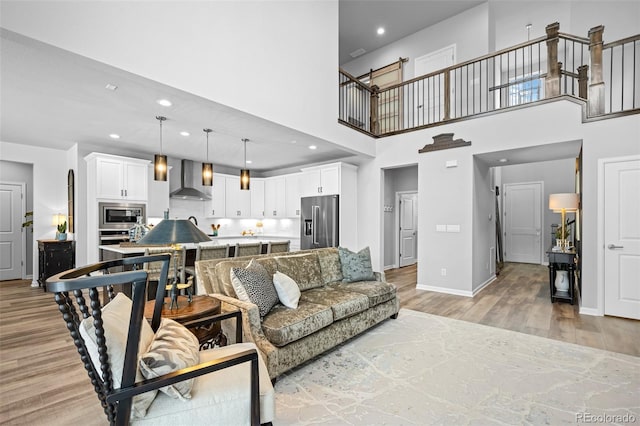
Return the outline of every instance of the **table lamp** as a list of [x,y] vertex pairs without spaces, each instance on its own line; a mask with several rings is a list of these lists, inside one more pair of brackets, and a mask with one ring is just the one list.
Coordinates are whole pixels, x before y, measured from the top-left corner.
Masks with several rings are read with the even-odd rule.
[[[155,226],[136,243],[142,245],[171,245],[185,243],[189,243],[210,242],[211,240],[206,234],[197,227],[190,220],[168,219],[164,219]],[[175,304],[177,307],[177,279],[174,278],[171,293],[171,307]],[[177,267],[175,263],[175,255],[174,257],[174,273],[177,274]]]
[[579,205],[579,195],[575,193],[557,193],[555,194],[550,194],[549,199],[549,209],[556,213],[561,213],[561,232],[563,243],[562,250],[564,251],[567,247],[567,242],[565,238],[566,214],[568,212],[577,212]]

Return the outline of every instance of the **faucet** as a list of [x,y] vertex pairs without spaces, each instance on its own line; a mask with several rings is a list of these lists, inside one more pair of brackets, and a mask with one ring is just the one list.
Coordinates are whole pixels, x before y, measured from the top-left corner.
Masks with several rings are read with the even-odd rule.
[[198,226],[198,222],[196,217],[192,216],[190,216],[189,215],[188,220],[192,220],[193,223],[197,226]]

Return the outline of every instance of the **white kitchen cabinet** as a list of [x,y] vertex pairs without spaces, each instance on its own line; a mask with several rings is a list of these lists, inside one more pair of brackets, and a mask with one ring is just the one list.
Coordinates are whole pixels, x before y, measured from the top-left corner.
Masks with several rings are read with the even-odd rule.
[[263,218],[265,211],[265,181],[262,179],[252,178],[250,184],[251,214],[249,215],[253,218]]
[[285,181],[284,177],[265,178],[265,188],[264,192],[265,196],[264,208],[265,214],[265,218],[282,217],[286,217]]
[[115,200],[147,201],[148,197],[148,165],[151,161],[103,154],[92,154],[88,157],[88,163],[89,173],[94,173],[96,179],[95,196],[100,199]]
[[211,200],[208,209],[205,209],[207,217],[226,217],[226,176],[214,173],[213,185],[211,188]]
[[330,164],[332,165],[322,166],[304,169],[301,177],[300,178],[300,195],[304,197],[309,196],[340,194],[341,176],[341,164]]
[[250,190],[240,190],[240,181],[239,177],[226,177],[226,194],[225,198],[226,206],[226,218],[246,218],[251,216],[251,197]]
[[153,164],[147,166],[147,174],[149,186],[147,209],[146,214],[148,219],[150,217],[160,218],[164,217],[164,213],[170,208],[170,200],[169,195],[170,191],[169,180],[165,181],[157,181],[153,180],[154,170]]
[[291,218],[300,216],[300,200],[301,196],[300,187],[300,181],[301,173],[286,175],[285,178],[285,194],[286,216]]

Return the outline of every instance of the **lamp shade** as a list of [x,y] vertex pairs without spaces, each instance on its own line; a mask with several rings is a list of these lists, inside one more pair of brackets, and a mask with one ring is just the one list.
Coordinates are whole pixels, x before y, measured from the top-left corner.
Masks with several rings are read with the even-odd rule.
[[559,193],[555,194],[550,194],[549,199],[549,209],[557,213],[561,213],[563,209],[568,212],[577,211],[579,206],[579,195],[575,193]]
[[174,244],[187,243],[210,242],[211,240],[206,234],[197,227],[190,220],[168,219],[164,219],[155,226],[144,236],[138,242],[138,244]]

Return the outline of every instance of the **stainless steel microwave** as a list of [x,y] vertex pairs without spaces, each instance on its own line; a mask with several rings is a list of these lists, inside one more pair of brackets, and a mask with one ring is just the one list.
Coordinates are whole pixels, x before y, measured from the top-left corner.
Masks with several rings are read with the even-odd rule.
[[99,229],[129,229],[136,223],[137,217],[141,216],[143,222],[146,222],[146,206],[143,204],[117,203],[99,203]]

